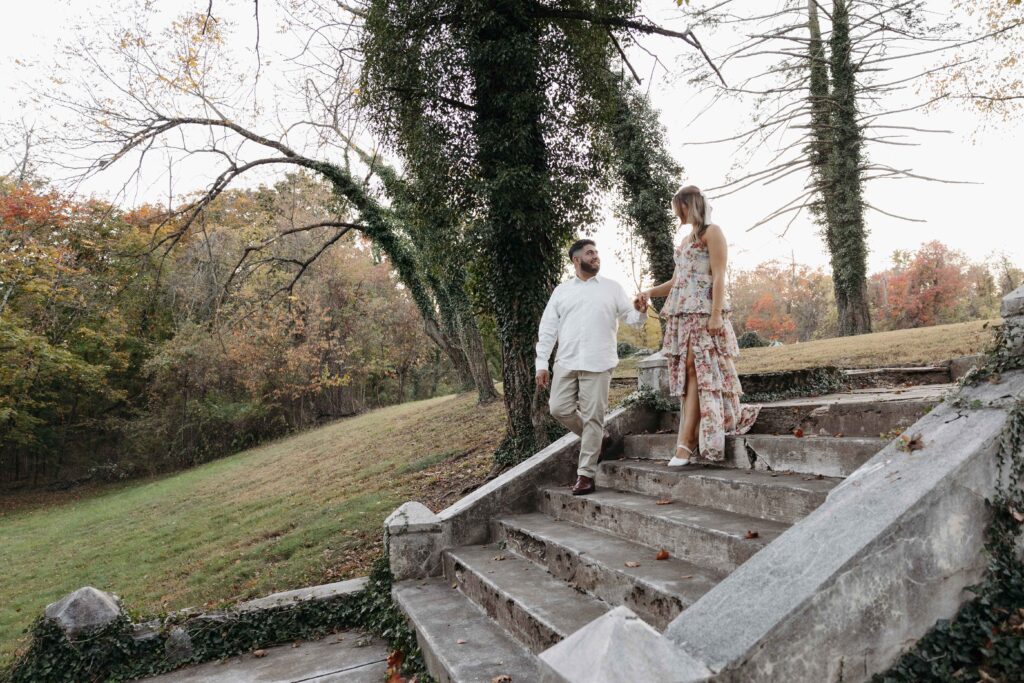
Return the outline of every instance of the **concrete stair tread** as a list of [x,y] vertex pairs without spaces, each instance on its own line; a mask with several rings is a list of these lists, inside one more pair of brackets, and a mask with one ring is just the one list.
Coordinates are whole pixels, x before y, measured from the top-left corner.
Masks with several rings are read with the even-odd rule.
[[757,470],[694,465],[679,467],[669,467],[664,461],[654,460],[620,460],[604,462],[600,465],[610,469],[619,467],[658,473],[668,479],[676,479],[684,477],[692,477],[720,481],[728,484],[769,486],[816,493],[825,494],[841,482],[842,478],[828,477],[817,478],[813,476],[787,472],[773,472]]
[[[717,509],[697,506],[675,501],[667,505],[657,505],[657,498],[640,494],[598,488],[594,493],[581,497],[589,506],[627,509],[645,516],[659,518],[671,524],[701,527],[723,536],[728,536],[756,547],[762,547],[789,528],[789,524],[749,516]],[[555,499],[565,496],[573,497],[567,488],[547,488],[545,493]],[[755,538],[747,538],[747,531],[755,531],[759,535]]]
[[513,680],[532,681],[540,679],[541,666],[536,656],[509,636],[503,628],[492,620],[475,604],[451,586],[447,579],[405,580],[395,585],[393,592],[402,609],[413,621],[425,655],[436,659],[454,683],[487,683],[496,677],[504,674],[513,675]]
[[444,551],[457,563],[475,574],[477,579],[487,584],[499,594],[516,603],[535,620],[563,638],[610,610],[609,604],[576,589],[550,575],[546,570],[508,550],[499,550],[493,544],[484,546],[465,546]]
[[[588,562],[601,565],[605,570],[629,577],[634,582],[661,593],[679,597],[684,605],[690,605],[725,577],[723,572],[674,557],[659,561],[655,559],[658,550],[605,532],[591,529],[563,520],[557,520],[542,513],[530,513],[501,518],[497,522],[539,539],[545,540],[586,558]],[[627,567],[626,562],[638,562],[639,567]]]

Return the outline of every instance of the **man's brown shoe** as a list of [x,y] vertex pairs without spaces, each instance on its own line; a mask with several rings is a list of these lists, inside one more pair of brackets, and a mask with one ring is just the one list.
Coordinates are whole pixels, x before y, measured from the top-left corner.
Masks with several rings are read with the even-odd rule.
[[572,496],[592,494],[596,489],[594,483],[594,479],[580,474],[572,488]]

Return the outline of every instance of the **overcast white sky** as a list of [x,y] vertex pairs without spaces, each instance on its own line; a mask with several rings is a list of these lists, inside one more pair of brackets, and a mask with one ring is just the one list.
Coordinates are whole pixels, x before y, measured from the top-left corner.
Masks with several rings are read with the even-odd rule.
[[[1024,193],[1020,166],[1024,151],[1024,133],[1019,121],[980,127],[977,116],[952,105],[904,117],[904,124],[953,130],[953,134],[916,137],[921,146],[870,150],[871,156],[925,175],[972,181],[975,185],[947,185],[917,181],[880,181],[867,185],[866,201],[892,213],[923,219],[925,223],[908,223],[874,212],[868,213],[870,270],[885,268],[894,249],[913,249],[934,238],[966,253],[972,259],[982,259],[1001,249],[1019,264],[1024,264],[1024,228],[1019,207]],[[4,21],[0,23],[0,122],[38,116],[26,96],[26,83],[47,77],[54,63],[62,61],[54,46],[78,34],[95,35],[101,25],[110,25],[129,0],[34,0],[30,3],[7,3]],[[685,168],[684,182],[709,187],[720,184],[730,172],[737,173],[731,144],[700,146],[686,143],[728,137],[746,125],[750,113],[743,107],[725,106],[690,123],[703,104],[673,72],[677,72],[678,57],[693,49],[673,39],[649,39],[643,43],[669,70],[655,66],[647,54],[634,48],[630,53],[666,126],[671,152]],[[815,227],[804,215],[781,237],[782,221],[747,231],[756,221],[790,197],[803,178],[794,178],[795,186],[753,188],[715,202],[714,220],[724,228],[730,243],[730,262],[735,269],[778,258],[828,268],[828,258]],[[604,269],[629,287],[634,281],[626,249],[612,220],[595,233],[606,257]],[[292,46],[289,37],[278,33],[271,3],[261,3],[263,57],[273,62]],[[217,7],[234,9],[243,54],[252,42],[251,3],[246,0],[217,0]],[[680,28],[684,25],[673,0],[648,0],[649,14],[665,24]],[[205,10],[207,0],[153,0],[153,5],[167,13],[183,11],[190,6]],[[120,186],[120,177],[101,176],[84,189],[108,197]],[[138,199],[156,201],[166,196],[166,181],[156,181],[141,190]],[[727,47],[727,36],[701,35],[712,55]],[[759,8],[769,5],[763,0],[749,0]],[[727,80],[739,76],[726,70]],[[196,189],[194,183],[179,190]]]

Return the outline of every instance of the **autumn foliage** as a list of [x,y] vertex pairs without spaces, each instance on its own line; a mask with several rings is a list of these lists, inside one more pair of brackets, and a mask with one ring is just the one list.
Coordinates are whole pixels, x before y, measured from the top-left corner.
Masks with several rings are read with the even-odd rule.
[[279,234],[292,225],[334,210],[329,192],[305,177],[291,177],[271,188],[227,192],[212,206],[199,229],[168,251],[152,247],[175,226],[163,209],[145,206],[126,212],[103,202],[77,199],[40,186],[0,182],[0,469],[0,482],[19,484],[129,476],[195,464],[246,447],[273,436],[380,405],[429,396],[450,389],[449,366],[423,332],[420,317],[388,265],[368,244],[353,236],[323,253],[291,290],[295,261],[322,237],[313,231],[275,240],[255,269],[241,277],[230,277],[244,248]]

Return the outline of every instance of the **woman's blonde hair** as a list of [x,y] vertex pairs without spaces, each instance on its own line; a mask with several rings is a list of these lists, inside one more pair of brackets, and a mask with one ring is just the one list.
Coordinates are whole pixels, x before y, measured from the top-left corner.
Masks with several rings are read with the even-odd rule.
[[689,185],[680,188],[673,196],[671,202],[672,209],[682,224],[683,206],[685,205],[686,209],[687,223],[693,226],[695,230],[695,239],[700,241],[709,224],[705,222],[706,204],[701,190],[697,186]]

